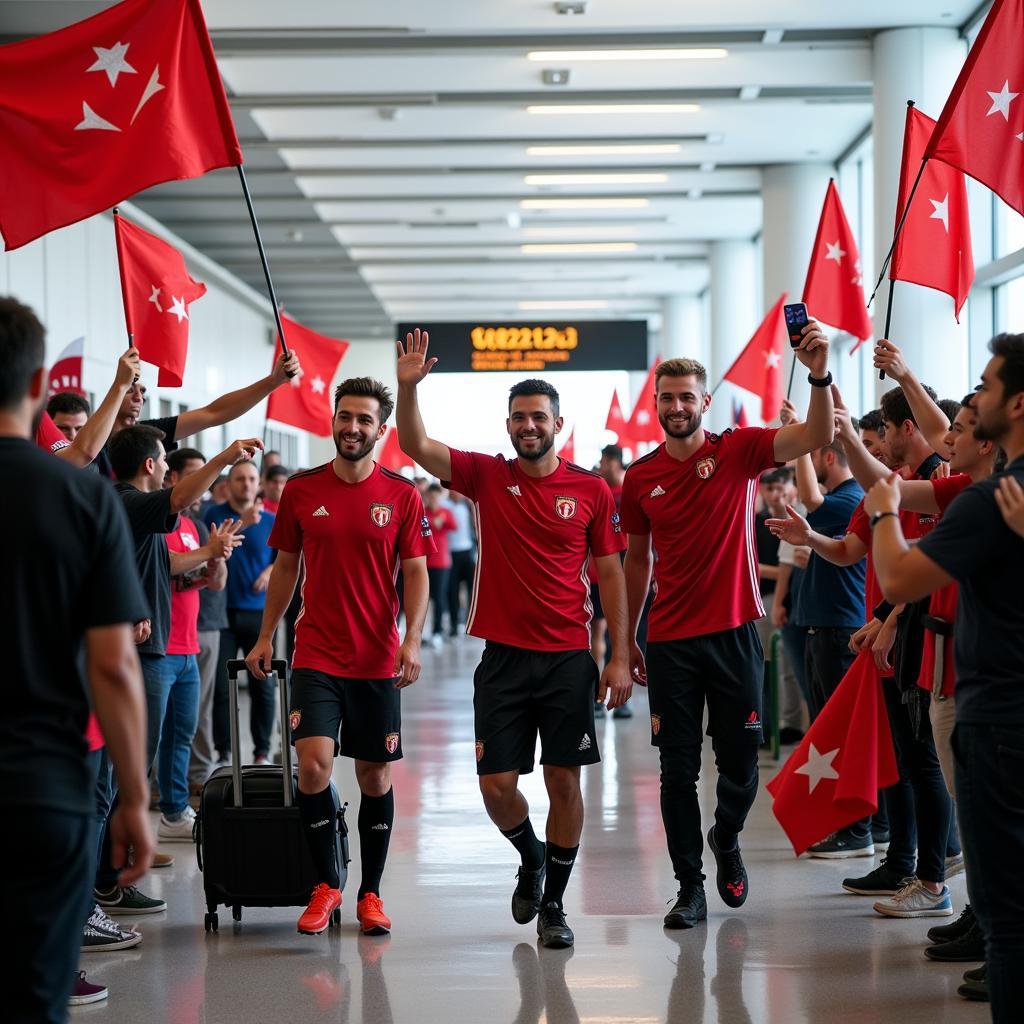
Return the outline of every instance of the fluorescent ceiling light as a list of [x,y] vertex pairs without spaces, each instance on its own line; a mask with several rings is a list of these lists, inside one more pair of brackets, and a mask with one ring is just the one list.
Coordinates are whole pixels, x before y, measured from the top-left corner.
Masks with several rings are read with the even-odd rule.
[[548,185],[636,184],[660,184],[668,182],[668,175],[664,173],[568,173],[556,174],[528,174],[524,176],[524,184],[537,186]]
[[721,48],[651,48],[649,49],[596,49],[533,51],[528,52],[527,56],[530,61],[631,61],[654,60],[696,60],[721,59],[728,56],[728,50]]
[[532,114],[559,115],[592,114],[647,114],[670,113],[694,113],[700,110],[699,105],[694,103],[602,103],[600,104],[534,104],[526,107],[526,112]]
[[546,226],[527,227],[521,230],[524,237],[539,238],[556,238],[570,236],[607,237],[621,237],[635,234],[635,227],[627,224],[622,226],[590,225]]
[[571,145],[536,145],[526,147],[527,156],[596,156],[672,154],[681,152],[681,144],[677,144]]
[[583,310],[608,308],[609,304],[607,300],[525,300],[518,303],[518,309],[523,310]]
[[637,249],[637,242],[596,242],[592,243],[531,243],[520,245],[520,251],[526,254],[571,253],[596,253],[631,252]]
[[520,207],[524,209],[631,209],[648,207],[650,200],[646,198],[618,197],[606,198],[538,198],[524,199],[520,201]]

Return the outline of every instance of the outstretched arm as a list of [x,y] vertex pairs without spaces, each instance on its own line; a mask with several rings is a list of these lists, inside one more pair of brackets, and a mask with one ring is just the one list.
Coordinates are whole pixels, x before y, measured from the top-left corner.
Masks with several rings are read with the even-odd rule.
[[404,347],[401,341],[396,342],[398,359],[397,364],[398,394],[396,420],[400,447],[409,457],[435,477],[447,481],[451,479],[451,456],[448,446],[427,436],[418,405],[417,388],[436,362],[436,358],[427,359],[429,335],[418,328],[408,336]]
[[944,441],[951,425],[945,414],[926,392],[923,386],[906,364],[899,348],[887,339],[880,339],[876,344],[874,355],[874,367],[890,375],[901,387],[920,430],[934,451],[945,457],[946,450]]
[[[774,439],[774,452],[777,462],[787,462],[831,442],[834,435],[834,418],[831,390],[826,387],[812,387],[806,422],[792,424],[779,429]],[[812,320],[803,328],[803,340],[794,353],[797,360],[809,370],[811,376],[817,379],[826,378],[828,371],[828,354],[829,342],[817,322]]]

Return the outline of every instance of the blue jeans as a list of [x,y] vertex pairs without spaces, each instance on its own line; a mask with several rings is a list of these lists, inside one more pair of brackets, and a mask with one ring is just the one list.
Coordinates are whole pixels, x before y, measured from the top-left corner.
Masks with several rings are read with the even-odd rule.
[[1024,724],[982,725],[957,723],[952,739],[954,753],[957,806],[965,857],[971,868],[970,887],[971,901],[986,940],[987,978],[994,1024],[1017,1024],[1024,1019],[1024,988],[1019,984],[1024,955],[1024,876],[1020,871],[1024,858]]
[[160,790],[160,810],[167,817],[180,815],[188,805],[188,771],[192,742],[198,722],[200,679],[195,655],[141,655],[147,703],[147,763],[151,768],[155,757],[157,761],[157,777]]
[[96,859],[95,888],[106,892],[116,886],[119,872],[111,863],[111,844],[108,825],[110,816],[116,808],[116,796],[117,788],[106,746],[89,754],[90,766],[95,779],[96,827],[97,854]]

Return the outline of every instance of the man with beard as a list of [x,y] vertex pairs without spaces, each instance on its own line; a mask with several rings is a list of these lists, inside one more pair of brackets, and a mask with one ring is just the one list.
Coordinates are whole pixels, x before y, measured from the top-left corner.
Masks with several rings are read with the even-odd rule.
[[[749,887],[737,839],[758,790],[757,758],[762,736],[763,651],[753,622],[765,614],[759,593],[757,553],[754,542],[754,504],[760,473],[831,442],[834,428],[831,375],[827,370],[828,341],[813,320],[806,326],[795,356],[810,372],[811,396],[807,421],[776,429],[744,428],[718,435],[706,432],[701,422],[711,403],[704,366],[691,359],[670,359],[655,370],[657,410],[667,440],[626,470],[621,517],[629,539],[625,567],[628,598],[632,672],[650,683],[652,743],[660,749],[662,814],[679,892],[664,922],[668,928],[688,928],[706,917],[700,814],[696,785],[700,769],[705,701],[719,773],[715,822],[707,836],[717,860],[717,888],[726,905],[738,908],[746,899]],[[650,613],[646,659],[634,639],[652,574],[652,543],[657,552],[655,601]]]
[[[474,679],[477,770],[486,811],[523,860],[512,900],[512,917],[523,925],[538,916],[538,934],[546,948],[566,948],[575,942],[561,903],[577,853],[584,818],[579,767],[599,761],[594,721],[594,693],[609,694],[608,708],[620,707],[630,696],[625,625],[625,591],[619,556],[623,543],[612,493],[602,478],[556,456],[552,445],[562,427],[557,390],[543,380],[524,380],[511,388],[506,425],[517,459],[459,451],[427,436],[418,408],[416,390],[437,360],[427,359],[428,335],[418,329],[398,344],[398,427],[400,447],[424,469],[448,482],[476,506],[480,558],[466,632],[488,641]],[[591,656],[589,626],[591,614],[586,568],[589,553],[597,564],[602,601],[612,637],[612,658],[601,674]],[[519,775],[532,772],[538,731],[541,737],[543,774],[550,801],[545,847],[534,834],[526,799],[518,788]]]
[[[390,392],[379,381],[365,377],[345,380],[336,388],[333,432],[338,457],[324,466],[293,475],[285,486],[268,545],[278,550],[270,578],[259,638],[246,659],[250,673],[263,680],[273,655],[273,635],[292,598],[302,561],[306,575],[302,591],[303,607],[296,624],[289,723],[299,765],[298,804],[309,849],[321,879],[297,925],[299,933],[321,933],[342,901],[334,828],[338,808],[330,784],[333,760],[339,753],[354,759],[361,799],[358,820],[362,871],[356,913],[363,934],[384,935],[392,928],[379,894],[394,818],[390,763],[401,758],[400,690],[419,678],[421,634],[429,597],[426,558],[434,546],[419,494],[411,481],[376,464],[372,455],[394,406]],[[400,645],[396,622],[398,602],[394,581],[400,566],[405,580],[406,636]]]

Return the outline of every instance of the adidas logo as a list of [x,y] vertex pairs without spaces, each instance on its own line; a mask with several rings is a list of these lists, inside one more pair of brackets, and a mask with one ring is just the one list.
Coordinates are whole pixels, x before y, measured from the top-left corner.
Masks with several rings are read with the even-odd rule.
[[389,826],[385,823],[381,823],[371,827],[371,830],[389,830]]
[[521,497],[521,493],[520,489],[518,485],[514,485],[512,486],[508,486],[507,489],[512,495],[517,497]]
[[658,484],[650,493],[650,497],[656,497],[665,495],[666,491]]
[[585,734],[582,739],[579,745],[578,750],[583,751],[590,749],[591,745],[591,741],[589,735]]
[[315,828],[330,824],[329,819],[324,819],[313,824],[309,827]]
[[318,509],[313,512],[313,517],[325,517],[329,516],[329,513],[324,506],[321,505]]

